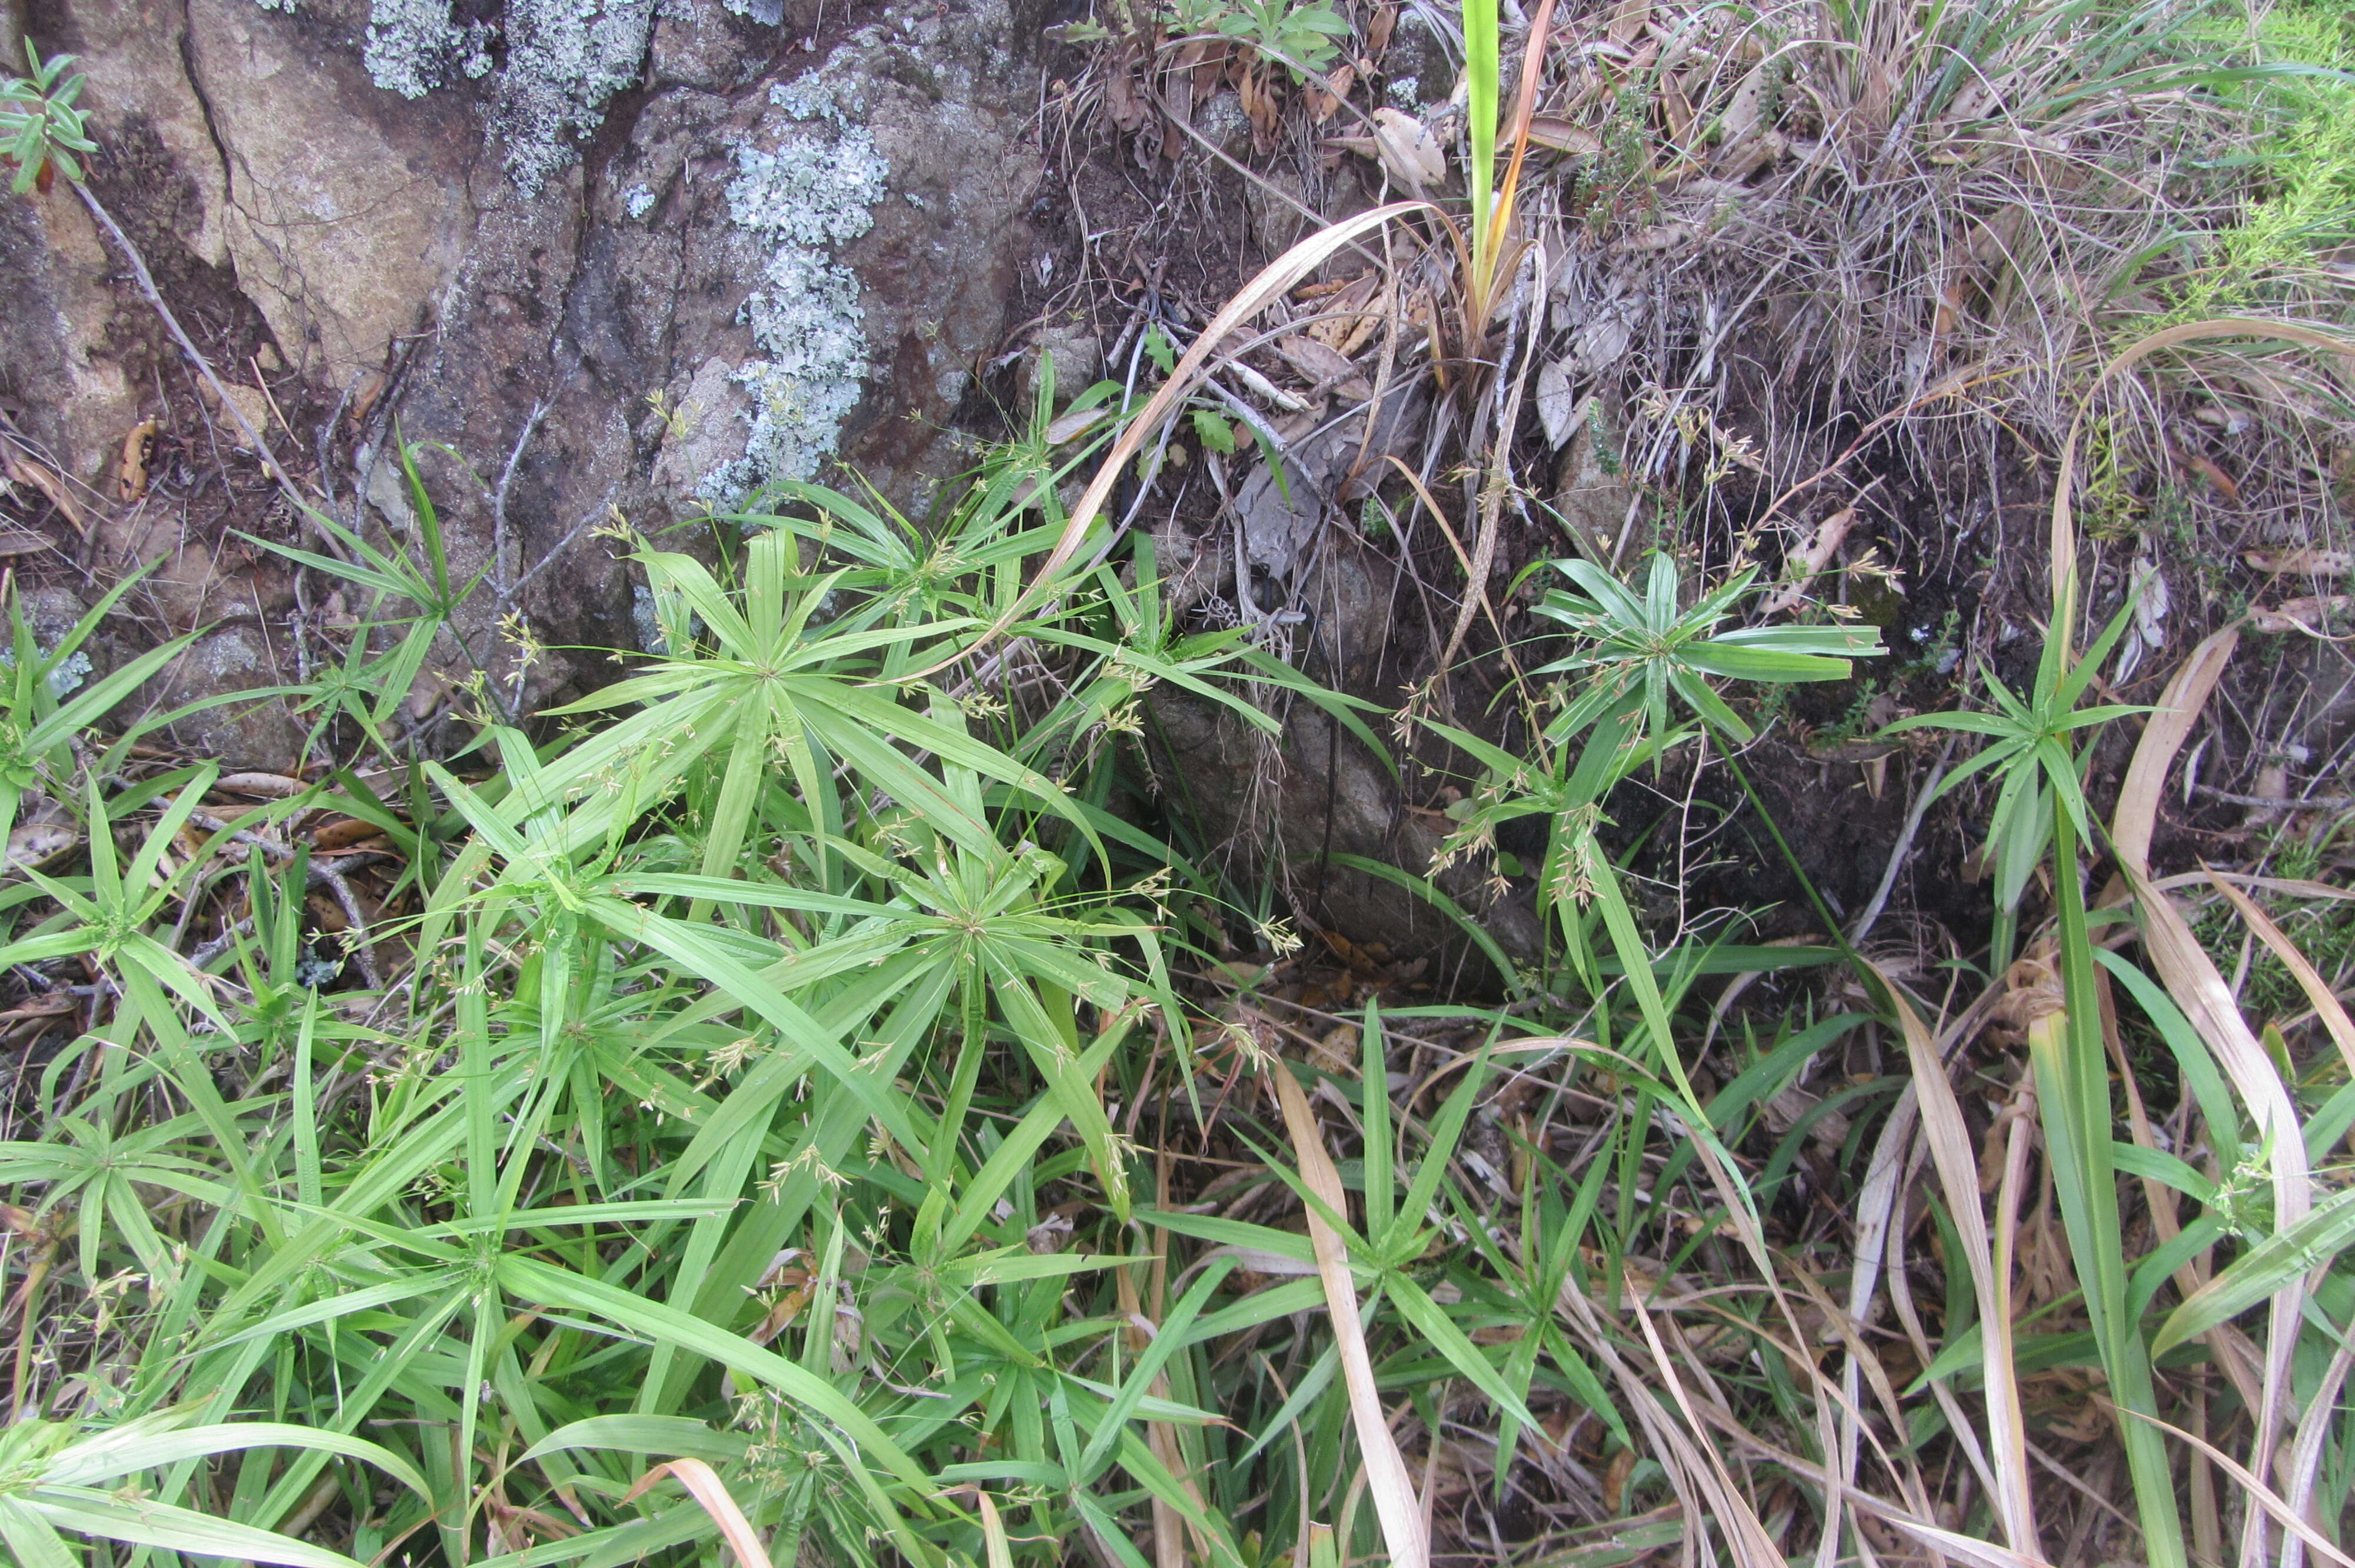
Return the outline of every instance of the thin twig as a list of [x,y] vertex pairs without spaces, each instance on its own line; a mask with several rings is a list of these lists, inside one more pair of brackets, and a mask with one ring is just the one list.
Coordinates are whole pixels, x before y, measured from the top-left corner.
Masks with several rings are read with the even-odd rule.
[[2341,810],[2355,809],[2355,796],[2318,796],[2300,798],[2248,795],[2224,790],[2201,783],[2194,783],[2193,788],[2197,793],[2225,802],[2256,808],[2286,810]]
[[1917,790],[1875,893],[1851,929],[1849,939],[1851,946],[1860,946],[1884,909],[1898,877],[1907,859],[1923,817],[1947,768],[1956,741],[1951,736],[1935,765]]
[[515,592],[509,586],[507,503],[511,486],[527,445],[552,406],[548,401],[536,399],[519,431],[496,483],[489,497],[493,517],[492,567],[495,590],[504,609]]
[[607,515],[612,508],[616,487],[609,487],[606,496],[598,508],[586,514],[538,562],[500,595],[501,612],[509,608],[533,580],[557,560],[562,554],[584,531]]

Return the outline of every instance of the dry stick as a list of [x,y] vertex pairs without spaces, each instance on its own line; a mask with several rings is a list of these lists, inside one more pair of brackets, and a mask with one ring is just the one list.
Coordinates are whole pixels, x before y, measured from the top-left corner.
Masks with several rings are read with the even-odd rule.
[[1928,778],[1919,787],[1873,896],[1850,930],[1848,940],[1851,946],[1859,948],[1884,909],[1908,856],[1928,807],[1936,795],[1958,738],[1951,736]]
[[489,496],[493,516],[493,551],[492,567],[495,591],[503,609],[512,597],[506,552],[509,531],[507,503],[512,483],[526,449],[552,406],[548,401],[536,399],[520,430],[497,481]]
[[2355,808],[2355,796],[2318,796],[2300,798],[2248,795],[2225,790],[2203,784],[2194,783],[2193,788],[2197,793],[2228,803],[2275,810],[2344,810]]

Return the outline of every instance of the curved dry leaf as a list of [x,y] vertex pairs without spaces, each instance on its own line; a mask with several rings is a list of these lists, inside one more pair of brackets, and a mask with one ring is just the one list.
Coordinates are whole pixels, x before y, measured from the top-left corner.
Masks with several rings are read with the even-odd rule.
[[712,1467],[701,1459],[687,1457],[660,1464],[645,1472],[622,1499],[626,1503],[645,1493],[665,1473],[677,1478],[716,1523],[743,1568],[773,1568],[759,1535]]
[[227,774],[215,781],[214,788],[217,791],[261,799],[290,799],[310,787],[302,780],[285,775],[269,772],[248,771]]
[[1538,370],[1535,390],[1536,406],[1550,447],[1558,450],[1564,445],[1582,422],[1585,406],[1573,397],[1571,368],[1568,360],[1552,360]]
[[153,440],[158,429],[158,422],[151,417],[133,426],[123,442],[117,475],[118,497],[125,501],[136,501],[144,495],[148,482],[148,457]]
[[1530,144],[1553,151],[1592,157],[1600,155],[1604,145],[1601,135],[1562,117],[1540,114],[1532,116],[1529,138]]
[[0,472],[12,482],[39,491],[80,533],[88,533],[87,520],[72,495],[70,487],[63,478],[47,466],[0,443]]
[[1060,446],[1090,431],[1112,416],[1113,411],[1101,406],[1064,413],[1050,423],[1046,434],[1049,446]]
[[2146,727],[2126,777],[2112,821],[2112,839],[2121,863],[2138,873],[2147,873],[2148,850],[2167,773],[2236,648],[2240,630],[2230,625],[2200,642],[2171,678]]
[[2270,609],[2252,608],[2247,620],[2252,630],[2271,633],[2297,631],[2318,636],[2326,635],[2321,623],[2328,614],[2355,608],[2355,595],[2310,596],[2288,600]]
[[1767,95],[1765,67],[1763,62],[1745,74],[1734,89],[1721,121],[1722,140],[1729,145],[1736,143],[1760,127]]
[[1333,386],[1358,376],[1358,366],[1337,349],[1304,333],[1291,333],[1277,340],[1273,345],[1278,355],[1314,385]]
[[1376,157],[1395,179],[1418,191],[1444,178],[1447,163],[1443,146],[1428,126],[1401,110],[1387,106],[1373,111],[1374,130],[1372,139]]
[[383,831],[373,823],[358,819],[343,819],[325,823],[311,834],[313,849],[324,853],[340,853],[381,836]]
[[80,843],[80,835],[69,822],[27,822],[12,830],[6,841],[5,866],[11,870],[42,866]]
[[2273,574],[2297,574],[2318,576],[2343,576],[2355,569],[2355,551],[2298,548],[2281,551],[2253,550],[2243,554],[2246,564],[2258,570]]

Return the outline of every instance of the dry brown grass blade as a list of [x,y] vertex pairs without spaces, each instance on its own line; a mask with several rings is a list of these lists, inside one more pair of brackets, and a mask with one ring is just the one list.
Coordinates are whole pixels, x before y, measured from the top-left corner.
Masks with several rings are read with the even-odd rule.
[[[1843,1383],[1835,1387],[1807,1357],[1786,1351],[1785,1359],[1795,1372],[1804,1371],[1817,1419],[1820,1450],[1839,1457],[1827,1485],[1823,1506],[1826,1524],[1817,1560],[1825,1568],[1836,1560],[1846,1497],[1854,1490],[1859,1420],[1857,1386],[1865,1349],[1855,1332],[1854,1319],[1841,1311],[1801,1270],[1793,1270],[1793,1277],[1807,1288],[1826,1324],[1838,1327],[1849,1353]],[[1794,1347],[1806,1343],[1806,1333],[1781,1286],[1773,1255],[1746,1198],[1722,1163],[1711,1139],[1695,1138],[1692,1147],[1723,1202],[1728,1222],[1734,1227],[1791,1333]],[[1729,1531],[1734,1538],[1738,1555],[1753,1554],[1763,1542],[1771,1552],[1771,1538],[1743,1499]],[[1897,1417],[1895,1394],[1883,1379],[1876,1379],[1876,1394],[1886,1394],[1889,1413]],[[1680,1383],[1671,1373],[1670,1390],[1690,1421]],[[1771,1344],[1773,1336],[1759,1332],[1760,1340]],[[1647,1340],[1652,1331],[1647,1319],[1645,1325]]]
[[1543,58],[1550,36],[1556,0],[1542,0],[1532,20],[1525,48],[1514,114],[1508,133],[1511,148],[1506,175],[1498,188],[1495,213],[1491,215],[1474,215],[1476,221],[1486,217],[1491,221],[1496,250],[1500,251],[1516,213],[1518,189],[1531,138],[1536,106],[1541,85]]
[[993,1499],[985,1489],[976,1489],[976,1497],[984,1534],[986,1568],[1013,1568],[1010,1542],[1001,1517]]
[[[2292,1513],[2305,1519],[2313,1513],[2313,1495],[2322,1458],[2338,1425],[2341,1392],[2350,1370],[2355,1370],[2355,1347],[2343,1342],[2336,1350],[2320,1384],[2310,1397],[2296,1431],[2288,1465],[2287,1503]],[[2296,1568],[2295,1543],[2285,1543],[2284,1568]]]
[[[1207,1559],[1209,1543],[1157,1493],[1151,1498],[1156,1568],[1185,1568],[1184,1540],[1189,1532]],[[1142,1354],[1149,1346],[1144,1306],[1129,1268],[1123,1266],[1114,1273],[1120,1311],[1129,1326],[1125,1336],[1132,1354]],[[1149,1420],[1146,1429],[1148,1449],[1177,1478],[1199,1508],[1204,1502],[1166,1423]],[[1168,1393],[1166,1373],[1157,1373],[1147,1393],[1165,1399]],[[1167,1249],[1167,1231],[1155,1231],[1156,1247]],[[1165,1173],[1161,1203],[1167,1202]]]
[[2167,891],[2200,885],[2215,879],[2243,888],[2279,894],[2297,898],[2343,901],[2355,900],[2355,891],[2307,879],[2277,878],[2221,870],[2202,870],[2152,880],[2149,885],[2155,890]]
[[1998,1488],[1996,1503],[2007,1540],[2015,1552],[2031,1559],[2041,1555],[2019,1395],[2014,1368],[2009,1289],[1998,1275],[1982,1205],[1977,1159],[1961,1107],[1932,1036],[1893,980],[1874,968],[1891,1001],[1905,1043],[1923,1130],[1970,1272],[1981,1325],[1990,1460]]
[[2079,441],[2093,397],[2109,379],[2155,354],[2191,342],[2243,337],[2285,341],[2355,358],[2355,341],[2298,323],[2254,318],[2225,317],[2178,324],[2146,335],[2111,359],[2095,376],[2081,401],[2062,446],[2052,501],[2051,544],[2056,611],[2048,635],[2060,638],[2064,662],[2069,654],[2076,609],[2076,547],[2072,501]]
[[[1307,1208],[1307,1223],[1364,1465],[1364,1474],[1394,1568],[1428,1568],[1429,1550],[1423,1512],[1405,1463],[1382,1411],[1359,1317],[1359,1305],[1342,1239],[1313,1207]],[[1310,1106],[1286,1064],[1278,1061],[1271,1074],[1305,1184],[1336,1213],[1347,1213],[1347,1196]]]
[[2240,632],[2238,624],[2226,627],[2202,641],[2184,661],[2169,683],[2138,742],[2112,818],[2112,841],[2119,861],[2140,874],[2147,874],[2147,854],[2168,773],[2237,647]]
[[2164,1421],[2132,1412],[2126,1413],[2190,1444],[2226,1473],[2252,1501],[2323,1558],[2349,1568],[2355,1568],[2355,1561],[2331,1542],[2247,1468],[2200,1437]]
[[[1850,1499],[1858,1510],[1916,1538],[1933,1552],[1934,1562],[1940,1554],[1988,1568],[2051,1568],[2049,1560],[1950,1531],[1869,1493],[1855,1493]],[[1800,1478],[1823,1487],[1828,1476],[1820,1466],[1765,1441],[1725,1413],[1712,1409],[1708,1412],[1710,1421],[1739,1446]]]
[[905,678],[920,679],[979,651],[1012,627],[1050,589],[1058,574],[1070,563],[1124,471],[1160,426],[1203,381],[1228,338],[1252,318],[1286,294],[1318,266],[1361,237],[1414,212],[1439,212],[1430,202],[1408,201],[1389,204],[1357,215],[1299,241],[1245,284],[1209,323],[1176,366],[1171,375],[1128,425],[1103,461],[1070,516],[1057,542],[1028,587],[999,620],[955,654]]
[[772,1568],[772,1563],[758,1533],[714,1470],[703,1460],[688,1457],[662,1463],[646,1471],[623,1497],[623,1503],[631,1502],[651,1489],[666,1473],[679,1480],[698,1504],[710,1516],[743,1568]]
[[2355,1024],[2329,984],[2280,927],[2262,908],[2228,881],[2211,873],[2211,881],[2241,916],[2245,924],[2282,961],[2297,981],[2350,1070],[2355,1075]]
[[[2276,1069],[2240,1013],[2228,986],[2171,900],[2129,866],[2126,871],[2141,907],[2144,943],[2165,987],[2221,1065],[2256,1124],[2261,1143],[2271,1149],[2275,1224],[2285,1229],[2311,1210],[2312,1185],[2296,1111]],[[2294,1280],[2273,1297],[2269,1316],[2264,1379],[2252,1446],[2255,1474],[2269,1472],[2274,1446],[2288,1398],[2291,1361],[2299,1331],[2306,1289],[2303,1279]],[[2245,1550],[2262,1550],[2260,1521],[2252,1513]]]
[[[1787,1563],[1738,1486],[1717,1446],[1707,1440],[1707,1422],[1726,1420],[1722,1401],[1701,1400],[1697,1406],[1659,1335],[1650,1312],[1632,1291],[1627,1301],[1650,1353],[1655,1372],[1664,1383],[1692,1440],[1682,1446],[1698,1456],[1695,1473],[1707,1480],[1716,1496],[1716,1521],[1726,1536],[1736,1563],[1743,1568],[1787,1568]],[[1820,1472],[1828,1497],[1836,1498],[1841,1494],[1829,1472]]]

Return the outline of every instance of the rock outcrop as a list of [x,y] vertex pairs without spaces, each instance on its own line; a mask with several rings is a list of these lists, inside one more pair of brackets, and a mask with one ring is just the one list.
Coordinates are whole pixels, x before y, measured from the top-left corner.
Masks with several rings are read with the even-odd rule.
[[[650,536],[772,479],[815,477],[841,461],[912,510],[960,463],[953,426],[1008,327],[1008,306],[1040,248],[1026,219],[1043,165],[1034,135],[1037,33],[996,0],[822,8],[808,0],[520,0],[456,11],[441,0],[0,0],[0,48],[22,69],[14,33],[79,58],[99,154],[91,185],[144,249],[167,299],[286,460],[348,525],[400,536],[420,526],[392,455],[395,432],[421,446],[425,476],[458,573],[486,574],[461,630],[510,690],[501,614],[520,608],[543,653],[515,692],[540,703],[602,677],[566,649],[633,644],[631,583],[586,526],[613,512]],[[284,563],[230,542],[238,528],[296,543],[303,525],[232,453],[234,425],[186,371],[90,217],[64,192],[0,202],[0,408],[27,446],[101,513],[86,565],[101,579],[151,563],[177,588],[147,599],[158,635],[241,619],[240,658],[208,656],[204,677],[269,683],[272,661],[288,663]],[[129,496],[115,471],[127,435],[146,419],[205,433],[204,452],[158,463],[152,491]],[[198,675],[192,667],[162,684],[177,699]],[[281,744],[291,726],[266,725],[254,743]],[[445,688],[465,662],[445,646]]]

